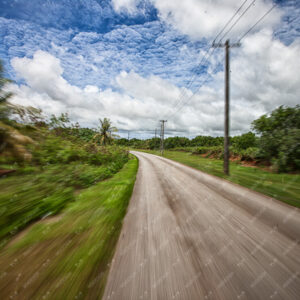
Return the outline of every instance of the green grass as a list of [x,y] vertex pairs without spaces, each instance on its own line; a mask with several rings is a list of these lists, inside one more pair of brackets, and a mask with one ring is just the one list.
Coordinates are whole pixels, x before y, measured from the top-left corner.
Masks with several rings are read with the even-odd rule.
[[[5,253],[0,256],[0,268],[3,272],[0,281],[0,298],[7,299],[14,290],[21,291],[23,299],[41,299],[45,296],[54,299],[100,299],[104,288],[109,268],[109,263],[112,257],[133,188],[139,161],[133,157],[123,168],[123,169],[111,178],[84,190],[76,196],[75,202],[69,203],[62,213],[62,218],[54,222],[40,222],[34,225],[26,235],[19,240],[8,245],[5,249]],[[20,263],[11,268],[8,262],[21,261]],[[19,273],[23,273],[19,283],[14,280]],[[30,282],[30,288],[23,289]],[[37,269],[38,276],[34,275]]]
[[[198,155],[193,155],[190,153],[175,151],[165,151],[164,156],[165,157],[192,167],[202,171],[228,180],[277,199],[293,206],[300,207],[300,174],[290,174],[280,173],[280,174],[268,172],[258,168],[246,167],[234,162],[230,162],[230,177],[223,174],[223,160],[204,158]],[[146,152],[159,155],[159,151],[144,151]]]
[[20,169],[15,173],[5,178],[1,178],[0,183],[0,248],[16,233],[22,229],[31,222],[46,215],[52,215],[57,213],[69,202],[75,200],[75,190],[85,188],[110,177],[121,169],[127,160],[123,159],[116,162],[109,163],[102,166],[96,166],[75,162],[68,164],[59,164],[36,167],[28,166]]

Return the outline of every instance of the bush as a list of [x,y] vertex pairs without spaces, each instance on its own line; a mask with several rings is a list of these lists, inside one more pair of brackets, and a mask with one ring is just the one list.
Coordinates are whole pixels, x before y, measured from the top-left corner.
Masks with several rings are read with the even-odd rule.
[[244,161],[255,161],[259,158],[258,156],[259,152],[259,148],[255,147],[250,147],[246,149],[241,151],[241,160]]
[[237,136],[230,138],[230,142],[232,146],[239,150],[243,150],[247,149],[251,147],[256,147],[257,145],[257,139],[254,133],[250,132]]
[[272,112],[270,116],[264,115],[252,123],[253,129],[261,135],[259,142],[259,156],[263,159],[272,162],[275,169],[279,172],[293,171],[300,170],[300,106],[298,105],[294,107],[285,107],[281,106]]
[[223,156],[223,152],[224,150],[222,146],[213,146],[211,147],[198,147],[193,150],[192,154],[205,154],[207,158],[208,157],[222,158]]

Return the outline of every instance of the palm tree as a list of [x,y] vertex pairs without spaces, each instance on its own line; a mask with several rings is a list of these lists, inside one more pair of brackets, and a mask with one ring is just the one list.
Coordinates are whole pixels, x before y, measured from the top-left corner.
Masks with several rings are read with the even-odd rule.
[[8,100],[12,95],[11,93],[6,93],[3,89],[6,83],[11,82],[3,76],[4,71],[3,68],[2,63],[0,60],[0,154],[11,155],[19,160],[31,160],[31,154],[27,150],[24,145],[31,143],[34,143],[32,139],[22,134],[16,129],[12,125],[10,119],[10,115],[16,106],[9,103]]
[[106,146],[104,145],[110,144],[115,137],[117,137],[118,136],[112,133],[118,131],[117,128],[112,126],[112,122],[107,118],[102,119],[104,120],[100,119],[98,120],[100,121],[99,132],[94,136],[94,140],[96,140],[96,142],[100,142],[100,144]]
[[7,104],[7,100],[13,95],[10,93],[6,93],[8,92],[3,91],[3,87],[8,83],[11,82],[11,81],[5,78],[4,75],[4,70],[1,59],[0,61],[0,121],[7,121],[8,117],[10,113],[10,108]]

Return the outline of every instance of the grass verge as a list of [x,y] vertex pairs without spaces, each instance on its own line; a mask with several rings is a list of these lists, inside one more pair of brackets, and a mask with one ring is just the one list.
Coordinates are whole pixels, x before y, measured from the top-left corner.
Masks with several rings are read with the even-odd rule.
[[46,219],[38,222],[28,229],[26,233],[12,241],[1,251],[0,262],[0,299],[7,299],[11,297],[21,297],[27,299],[100,299],[103,292],[106,279],[115,247],[133,188],[138,166],[137,158],[132,158],[125,165],[122,170],[111,178],[94,185],[84,190],[76,196],[75,202],[69,203],[63,211],[60,218]]
[[19,170],[6,178],[1,178],[0,183],[0,188],[1,192],[0,199],[0,248],[6,244],[11,237],[30,223],[40,218],[58,213],[67,203],[75,200],[75,190],[86,188],[98,182],[106,179],[112,176],[122,168],[126,160],[124,159],[116,162],[112,162],[102,166],[95,166],[76,162],[68,164],[62,164],[48,165],[44,167],[36,167],[28,166]]
[[[230,176],[226,176],[223,172],[223,160],[204,158],[198,155],[192,155],[191,153],[175,151],[165,151],[164,156],[165,157],[184,164],[202,171],[228,180],[261,193],[272,197],[296,207],[300,207],[300,175],[298,174],[273,173],[262,170],[258,168],[246,167],[234,162],[230,162]],[[144,152],[160,155],[160,151],[147,151],[141,150]]]

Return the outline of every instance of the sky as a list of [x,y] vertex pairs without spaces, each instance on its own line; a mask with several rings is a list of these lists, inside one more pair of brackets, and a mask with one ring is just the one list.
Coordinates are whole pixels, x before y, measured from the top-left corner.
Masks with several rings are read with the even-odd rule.
[[[251,122],[263,114],[270,112],[280,105],[294,106],[300,103],[300,1],[292,0],[184,0],[0,0],[0,56],[5,68],[5,75],[14,82],[5,87],[15,95],[10,99],[13,103],[41,108],[46,116],[68,112],[73,123],[78,121],[83,127],[98,127],[99,118],[109,117],[119,130],[120,135],[141,138],[153,137],[155,128],[159,129],[159,120],[167,119],[166,134],[170,136],[223,135],[224,117],[224,49],[210,48],[211,44],[227,22],[244,2],[242,8],[216,41],[224,42],[228,37],[233,44],[262,16],[275,4],[275,8],[250,32],[241,40],[241,46],[230,50],[231,79],[230,134],[235,135],[250,131]],[[231,30],[225,34],[235,22]]]

